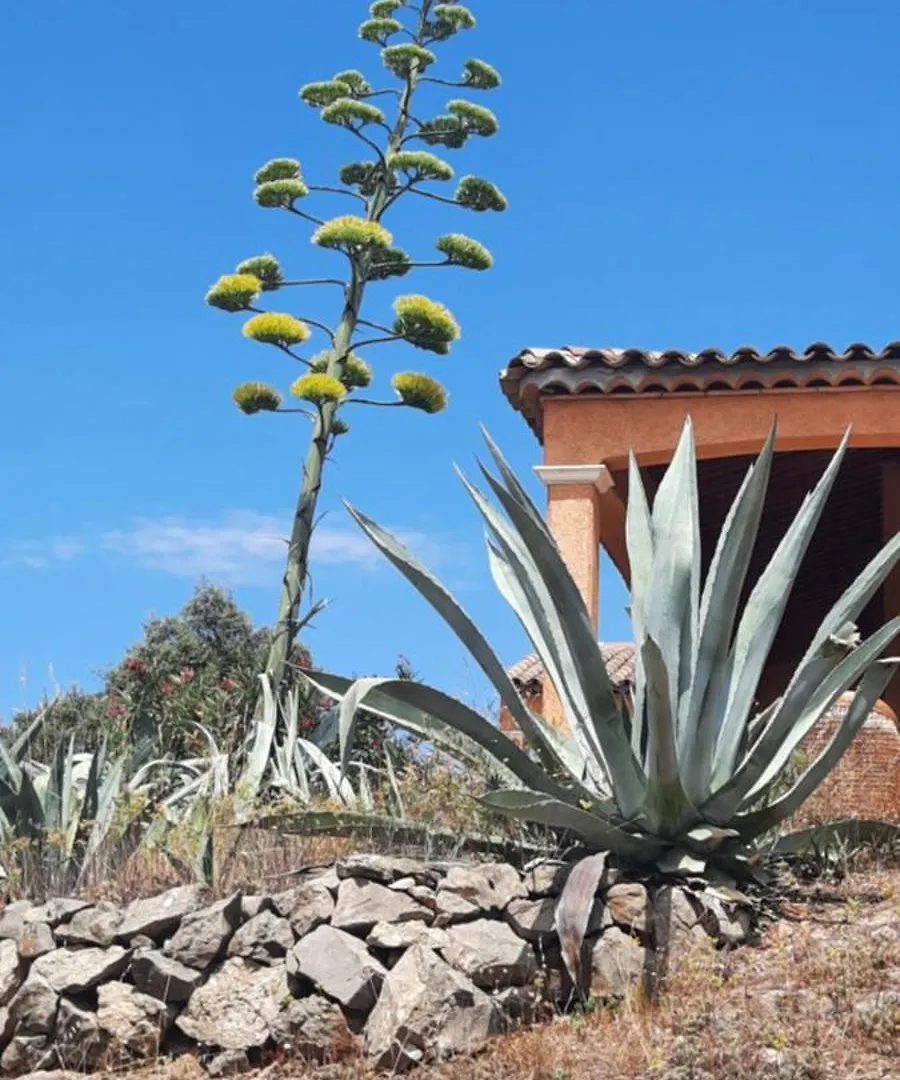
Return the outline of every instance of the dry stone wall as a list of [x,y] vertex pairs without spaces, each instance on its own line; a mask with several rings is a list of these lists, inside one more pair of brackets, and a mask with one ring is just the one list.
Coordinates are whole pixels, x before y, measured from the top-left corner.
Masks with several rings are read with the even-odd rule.
[[[91,1071],[164,1055],[195,1053],[213,1076],[231,1075],[249,1068],[275,1050],[318,1063],[362,1052],[386,1069],[400,1071],[427,1060],[474,1051],[489,1037],[522,1022],[534,1022],[572,996],[562,968],[554,921],[556,901],[569,869],[564,864],[543,862],[521,873],[508,864],[429,864],[385,856],[353,855],[327,869],[305,872],[294,887],[272,895],[235,895],[209,903],[196,886],[185,886],[126,906],[61,899],[37,906],[23,900],[7,905],[0,920],[0,1068],[7,1077],[51,1069]],[[609,878],[596,897],[587,936],[592,993],[602,997],[620,996],[645,968],[648,939],[648,894],[644,885]],[[710,893],[671,889],[671,929],[676,941],[710,949],[742,940],[749,928],[747,915]]]

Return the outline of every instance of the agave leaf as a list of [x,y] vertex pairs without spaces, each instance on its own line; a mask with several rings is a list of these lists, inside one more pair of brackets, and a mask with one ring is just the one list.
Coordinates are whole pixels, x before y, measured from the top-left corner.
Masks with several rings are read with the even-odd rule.
[[740,621],[732,650],[732,670],[727,707],[718,738],[714,764],[713,789],[728,781],[734,769],[741,745],[748,715],[761,674],[780,624],[798,572],[843,460],[850,436],[849,427],[842,441],[812,493],[808,494],[749,597]]
[[32,739],[45,724],[55,703],[55,698],[43,706],[29,725],[17,738],[10,747],[11,758],[17,762],[23,758],[29,747]]
[[[338,696],[345,703],[355,687],[363,687],[353,698],[356,709],[365,708],[392,721],[402,728],[447,748],[453,753],[466,752],[466,742],[472,746],[467,755],[479,761],[484,751],[505,770],[511,773],[521,782],[537,790],[553,794],[563,794],[563,790],[526,754],[495,726],[458,700],[416,681],[386,678],[354,681],[316,671],[306,676],[311,685],[332,696]],[[357,719],[354,713],[346,730],[348,739],[352,739]]]
[[596,849],[609,851],[627,858],[652,859],[664,849],[665,845],[649,838],[627,832],[602,817],[600,811],[588,812],[568,803],[530,791],[510,789],[487,793],[480,800],[482,804],[507,816],[520,820],[529,821],[571,832],[588,845]]
[[507,672],[473,621],[441,584],[419,563],[417,559],[382,528],[347,503],[349,513],[372,541],[442,617],[471,653],[481,669],[492,683],[525,737],[538,755],[546,768],[554,770],[565,767],[544,725],[538,723],[522,701]]
[[[682,699],[689,691],[699,599],[700,551],[696,464],[692,422],[689,416],[685,421],[675,452],[654,497],[651,518],[654,542],[651,576],[652,586],[646,595],[643,614],[646,634],[657,644],[670,684],[669,698],[672,718],[677,734],[681,721]],[[641,658],[645,665],[647,658],[645,653]]]
[[68,747],[62,740],[57,745],[50,768],[47,784],[43,799],[43,827],[48,830],[60,830],[65,827],[64,810],[65,790],[67,783],[71,784],[71,772],[67,765],[74,748],[74,736]]
[[824,851],[839,844],[857,847],[863,844],[897,843],[900,838],[900,827],[886,822],[862,819],[846,819],[799,830],[779,837],[770,851],[774,857],[805,854]]
[[298,739],[298,746],[310,759],[322,777],[327,787],[331,798],[351,808],[355,808],[357,801],[357,797],[352,785],[342,769],[334,763],[314,744],[304,739]]
[[[645,706],[647,713],[647,781],[646,810],[654,831],[662,836],[683,831],[686,820],[696,820],[697,816],[684,791],[679,766],[675,720],[670,694],[677,691],[677,687],[669,676],[663,654],[653,637],[648,636],[641,650],[646,683],[645,692]],[[672,658],[678,663],[678,655]]]
[[613,689],[594,631],[593,622],[582,597],[555,543],[548,539],[548,534],[533,524],[535,510],[529,499],[529,507],[524,507],[483,468],[483,475],[519,533],[557,609],[557,615],[572,654],[574,676],[578,679],[587,707],[587,717],[583,720],[576,716],[574,720],[591,726],[594,742],[602,754],[602,764],[622,816],[628,818],[636,814],[644,802],[645,778],[626,736]]
[[491,437],[483,425],[480,430],[493,460],[504,481],[509,492],[518,502],[525,512],[529,514],[534,524],[551,542],[555,542],[543,515],[533,502],[525,489],[505,459],[498,446]]
[[679,752],[684,769],[685,787],[690,798],[696,803],[709,797],[712,764],[723,695],[727,688],[730,670],[727,660],[740,600],[758,533],[771,471],[777,427],[773,422],[762,451],[748,471],[726,517],[707,574],[700,607],[698,642],[688,710],[680,735]]
[[745,838],[760,835],[794,814],[817,789],[840,760],[870,714],[874,705],[900,666],[900,658],[876,663],[866,672],[852,703],[837,731],[819,756],[811,763],[786,794],[761,810],[736,817],[735,824]]
[[642,761],[644,742],[644,678],[640,646],[645,637],[646,612],[651,588],[651,574],[654,556],[654,542],[652,520],[644,484],[635,454],[629,453],[629,484],[626,511],[626,536],[631,582],[631,618],[634,637],[638,647],[635,652],[635,698],[632,718],[631,743],[634,754]]
[[259,676],[263,694],[263,706],[255,721],[253,740],[242,772],[238,780],[239,802],[238,815],[246,811],[258,795],[271,758],[273,744],[277,728],[278,711],[270,681],[264,673]]
[[694,854],[679,848],[672,848],[656,861],[656,866],[663,874],[682,877],[701,876],[705,873],[707,864],[705,859],[699,858]]
[[394,765],[391,751],[389,746],[385,746],[385,767],[390,789],[394,802],[395,816],[401,820],[405,820],[406,816],[405,806],[401,790]]
[[557,903],[554,915],[554,922],[566,968],[574,985],[580,993],[584,993],[583,944],[593,907],[595,894],[605,873],[608,857],[607,852],[600,852],[579,861],[572,869]]
[[780,758],[782,766],[798,744],[818,720],[837,700],[873,663],[900,631],[900,618],[893,620],[844,658],[819,685],[811,689],[801,719],[793,720],[793,713],[784,710],[784,701],[773,711],[771,720],[730,780],[713,794],[701,809],[705,819],[714,822],[728,823],[741,806],[759,796],[766,785],[778,775],[779,769],[773,769],[773,762]]

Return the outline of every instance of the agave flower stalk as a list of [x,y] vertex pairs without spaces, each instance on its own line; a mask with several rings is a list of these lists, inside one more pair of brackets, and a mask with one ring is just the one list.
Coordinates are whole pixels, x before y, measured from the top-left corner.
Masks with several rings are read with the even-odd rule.
[[[635,459],[631,456],[627,532],[637,664],[633,704],[623,708],[615,698],[588,612],[539,511],[489,438],[488,445],[501,479],[481,467],[496,503],[462,478],[487,528],[488,555],[495,584],[524,627],[564,707],[571,735],[562,734],[531,712],[481,632],[442,585],[390,535],[356,509],[350,512],[371,540],[447,621],[488,677],[529,743],[530,754],[464,704],[430,687],[387,679],[350,680],[317,672],[308,676],[316,688],[340,701],[340,733],[346,761],[360,708],[390,720],[465,760],[488,760],[504,786],[483,796],[485,805],[504,814],[564,830],[590,848],[658,872],[736,879],[752,874],[770,836],[790,818],[837,764],[900,663],[882,656],[900,631],[900,618],[891,619],[863,640],[853,624],[900,558],[900,534],[889,541],[827,613],[781,697],[756,712],[759,683],[800,568],[845,454],[849,432],[787,530],[745,603],[741,602],[762,514],[774,451],[775,427],[733,501],[705,576],[701,581],[697,472],[690,419],[650,508]],[[855,697],[833,738],[784,793],[777,781],[804,738],[843,693],[855,687]]]
[[[271,690],[279,697],[285,679],[287,658],[303,624],[301,608],[308,578],[310,545],[327,461],[337,439],[350,430],[342,411],[351,404],[404,407],[430,414],[443,410],[448,396],[439,382],[420,372],[401,373],[393,378],[396,399],[384,401],[354,394],[369,380],[359,381],[360,351],[382,343],[401,341],[436,355],[446,355],[461,332],[450,311],[429,298],[415,295],[397,297],[393,325],[386,326],[363,319],[363,306],[372,283],[405,276],[420,267],[458,267],[478,271],[489,269],[493,258],[479,242],[458,234],[442,235],[436,245],[444,259],[415,261],[396,245],[384,221],[401,198],[419,196],[477,211],[505,209],[506,201],[493,184],[478,177],[463,177],[452,199],[437,194],[431,186],[451,181],[455,171],[430,148],[460,149],[470,138],[493,136],[498,124],[490,110],[459,98],[446,103],[448,114],[429,121],[416,117],[421,91],[428,85],[483,92],[499,86],[499,75],[485,61],[468,60],[459,80],[438,79],[428,74],[439,59],[432,48],[475,25],[473,13],[461,5],[377,0],[359,30],[360,39],[378,46],[390,86],[376,90],[359,71],[345,71],[300,89],[301,100],[318,111],[323,122],[352,134],[374,158],[345,165],[338,186],[307,183],[295,159],[274,159],[257,172],[255,198],[260,207],[280,210],[316,226],[311,240],[317,247],[344,257],[347,276],[288,280],[273,255],[244,260],[233,274],[222,277],[207,294],[207,303],[224,311],[254,313],[244,329],[246,337],[275,347],[307,369],[290,390],[304,405],[286,409],[279,391],[260,382],[248,382],[234,391],[235,404],[248,415],[262,412],[303,414],[312,425],[288,547],[275,632],[265,668]],[[259,299],[290,287],[339,286],[344,297],[335,323],[258,309]],[[337,195],[356,202],[356,212],[325,220],[305,209],[310,202]],[[326,337],[326,351],[314,362],[297,351],[316,330]]]

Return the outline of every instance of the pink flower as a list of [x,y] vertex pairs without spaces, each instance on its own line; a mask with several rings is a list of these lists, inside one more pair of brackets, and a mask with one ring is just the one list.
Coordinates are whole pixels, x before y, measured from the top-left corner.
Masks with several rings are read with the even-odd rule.
[[234,691],[237,687],[237,685],[232,679],[225,677],[227,678],[223,678],[221,685],[222,689],[228,692]]

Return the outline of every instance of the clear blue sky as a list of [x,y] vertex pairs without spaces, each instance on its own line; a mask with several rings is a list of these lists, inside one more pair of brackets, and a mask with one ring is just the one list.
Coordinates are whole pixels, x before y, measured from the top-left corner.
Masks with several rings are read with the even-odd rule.
[[[492,247],[498,268],[489,275],[423,275],[412,285],[448,303],[463,324],[464,339],[446,361],[403,350],[371,355],[381,374],[422,363],[447,380],[453,406],[439,418],[375,411],[360,417],[329,475],[316,590],[334,601],[309,639],[318,661],[342,671],[383,672],[403,652],[430,681],[477,699],[484,691],[459,648],[396,572],[373,561],[339,507],[344,496],[387,525],[408,534],[482,622],[509,662],[523,653],[523,638],[488,581],[477,519],[451,469],[479,450],[478,421],[485,421],[523,475],[540,459],[538,443],[498,394],[497,375],[506,360],[526,345],[595,344],[685,349],[866,340],[877,346],[900,335],[895,258],[899,228],[900,5],[884,0],[613,2],[472,1],[481,27],[446,50],[452,75],[464,55],[480,56],[502,69],[504,88],[490,97],[502,123],[500,136],[462,152],[457,168],[494,178],[511,200],[507,215],[477,216],[423,202],[393,222],[399,243],[423,254],[439,231],[469,231]],[[5,405],[0,437],[0,716],[37,699],[52,664],[59,683],[92,685],[92,673],[118,660],[148,614],[177,611],[202,573],[230,584],[259,622],[273,618],[279,573],[277,540],[293,504],[307,431],[290,417],[242,417],[229,402],[233,385],[256,377],[286,384],[292,375],[276,352],[242,340],[239,320],[204,308],[207,285],[241,259],[271,249],[295,277],[326,271],[330,257],[311,248],[302,224],[252,205],[253,170],[272,156],[297,156],[313,180],[328,183],[338,165],[357,156],[351,137],[325,127],[296,98],[299,85],[350,66],[378,70],[377,50],[354,39],[366,5],[358,0],[196,0],[146,5],[100,0],[7,3],[0,44],[0,94],[5,105],[0,176],[0,359]],[[603,636],[627,636],[622,589],[606,581]],[[369,317],[386,316],[394,288],[382,285]],[[332,318],[328,298],[309,296],[306,313]]]

